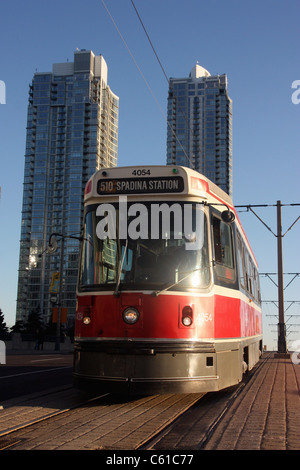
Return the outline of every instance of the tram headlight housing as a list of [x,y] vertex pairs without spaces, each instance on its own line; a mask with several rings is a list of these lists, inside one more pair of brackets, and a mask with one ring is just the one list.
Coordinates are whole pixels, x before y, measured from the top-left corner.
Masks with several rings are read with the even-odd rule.
[[132,307],[129,307],[124,310],[122,315],[124,322],[130,325],[135,324],[138,320],[140,315],[137,309],[136,309]]
[[83,322],[85,325],[89,325],[91,322],[91,317],[89,316],[84,316],[83,318]]
[[185,306],[182,310],[182,315],[181,320],[183,325],[189,327],[187,326],[191,326],[193,322],[193,311],[191,307],[189,306]]

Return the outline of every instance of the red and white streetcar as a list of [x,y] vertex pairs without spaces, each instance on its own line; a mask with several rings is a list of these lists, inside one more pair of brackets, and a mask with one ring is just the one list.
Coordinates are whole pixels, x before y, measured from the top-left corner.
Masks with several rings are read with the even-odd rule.
[[240,382],[245,371],[253,368],[262,353],[262,327],[258,268],[257,264],[230,197],[207,178],[193,170],[178,166],[142,166],[103,169],[94,174],[87,184],[85,192],[84,230],[78,284],[74,350],[74,383],[79,388],[95,387],[100,391],[143,394],[217,391]]

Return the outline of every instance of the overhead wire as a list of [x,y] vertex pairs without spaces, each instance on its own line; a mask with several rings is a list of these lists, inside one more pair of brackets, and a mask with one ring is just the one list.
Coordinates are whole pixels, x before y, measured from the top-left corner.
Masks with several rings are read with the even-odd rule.
[[[102,3],[113,24],[119,35],[126,48],[138,70],[146,85],[151,94],[159,108],[162,115],[176,140],[182,149],[186,157],[189,161],[193,168],[193,163],[190,158],[187,154],[185,149],[180,141],[177,136],[172,126],[168,120],[161,106],[149,84],[145,77],[128,45],[120,31],[112,15],[105,4],[104,0],[101,0]],[[139,14],[134,4],[131,0],[137,15],[141,23],[152,48],[159,63],[169,84],[169,80],[165,71],[160,61],[152,43]]]
[[153,97],[161,110],[162,111],[161,107],[152,90],[135,59],[130,49],[120,31],[110,12],[107,7],[104,1],[105,0],[101,0],[103,5],[109,16],[118,33],[129,53],[136,66],[144,81]]
[[131,0],[131,2],[138,17],[146,35],[149,42],[156,57],[159,64],[166,79],[168,83],[169,85],[170,83],[169,79],[159,58],[153,45],[148,33],[142,20],[135,5],[133,0]]
[[[173,92],[172,85],[159,58],[157,53],[152,42],[144,24],[138,11],[135,5],[133,0],[131,0],[131,2],[137,15],[140,22],[148,40],[153,51],[160,66],[169,86],[169,91]],[[188,119],[185,113],[180,104],[181,103],[177,103],[179,109],[182,114],[183,115],[187,125],[189,128]],[[183,150],[186,157],[188,159],[193,169],[194,165],[186,151],[183,147],[181,143],[182,142],[179,142],[182,149]],[[178,141],[176,134],[176,133],[170,123],[167,121],[168,124],[171,130],[177,141]],[[194,136],[194,132],[192,128],[190,130],[192,134]]]

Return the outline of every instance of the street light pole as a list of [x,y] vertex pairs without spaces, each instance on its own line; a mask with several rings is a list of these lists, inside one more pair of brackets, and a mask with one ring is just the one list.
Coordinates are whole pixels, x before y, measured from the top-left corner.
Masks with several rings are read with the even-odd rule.
[[60,327],[61,323],[62,303],[63,281],[64,256],[64,244],[65,238],[70,238],[82,241],[83,238],[80,235],[80,237],[72,235],[65,235],[58,233],[52,233],[49,238],[48,246],[47,247],[47,252],[52,255],[57,249],[57,242],[56,238],[58,235],[61,239],[61,245],[60,268],[60,275],[58,304],[57,321],[56,337],[55,348],[56,352],[60,350]]
[[57,313],[57,323],[56,334],[55,351],[59,351],[60,349],[60,327],[61,321],[62,301],[63,277],[64,256],[64,236],[62,236],[61,239],[61,246],[60,267],[60,274],[59,295],[59,299]]

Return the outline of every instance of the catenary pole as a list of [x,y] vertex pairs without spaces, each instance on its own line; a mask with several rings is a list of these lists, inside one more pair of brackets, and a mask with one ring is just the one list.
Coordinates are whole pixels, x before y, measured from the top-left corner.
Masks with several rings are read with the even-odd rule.
[[281,201],[277,201],[277,241],[278,263],[278,299],[279,311],[278,334],[278,353],[287,353],[286,338],[286,334],[284,314],[284,298],[283,275],[283,266],[282,243],[282,231],[281,208]]
[[[286,329],[285,325],[284,310],[284,298],[283,275],[283,264],[282,241],[283,238],[300,219],[300,216],[298,216],[291,226],[287,230],[283,235],[282,232],[281,207],[284,206],[299,206],[300,203],[285,204],[281,204],[281,201],[277,201],[276,205],[263,204],[251,205],[236,205],[235,208],[240,208],[244,207],[248,211],[250,210],[277,239],[277,254],[278,276],[278,306],[279,310],[278,321],[278,354],[287,354]],[[277,206],[277,234],[275,234],[259,216],[255,212],[252,208],[255,207],[268,207],[271,206]],[[297,275],[299,273],[294,273]]]

